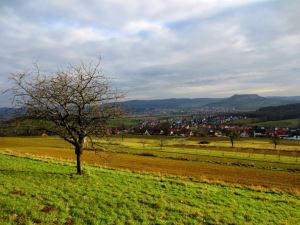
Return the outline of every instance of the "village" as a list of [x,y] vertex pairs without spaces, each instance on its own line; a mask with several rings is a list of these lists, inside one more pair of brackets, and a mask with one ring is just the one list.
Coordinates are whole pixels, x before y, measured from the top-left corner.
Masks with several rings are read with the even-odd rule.
[[150,120],[140,120],[137,125],[135,125],[128,127],[121,127],[113,129],[111,132],[116,135],[126,133],[136,135],[160,135],[171,136],[194,137],[227,137],[233,134],[241,138],[247,138],[252,137],[256,138],[271,137],[275,136],[282,139],[296,140],[300,140],[300,128],[276,127],[268,127],[244,125],[235,125],[234,121],[241,119],[240,117],[230,116],[215,116],[211,117],[206,117],[199,119],[191,117],[192,118],[173,118],[165,120],[154,119]]

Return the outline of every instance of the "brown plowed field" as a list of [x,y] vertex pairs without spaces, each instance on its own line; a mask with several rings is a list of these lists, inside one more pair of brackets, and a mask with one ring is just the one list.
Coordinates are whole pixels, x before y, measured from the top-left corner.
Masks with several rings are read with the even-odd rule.
[[[300,174],[285,172],[235,166],[220,165],[211,163],[177,160],[159,158],[109,152],[101,152],[96,154],[90,151],[85,151],[82,157],[84,163],[95,165],[105,166],[115,168],[130,169],[128,170],[156,173],[164,175],[170,175],[190,177],[201,180],[205,179],[209,180],[226,182],[252,186],[261,186],[269,188],[275,188],[283,190],[295,191],[300,192]],[[49,147],[47,148],[40,147],[30,149],[26,148],[9,148],[10,152],[17,154],[28,154],[43,157],[51,157],[56,159],[71,160],[75,160],[75,152],[69,149]]]

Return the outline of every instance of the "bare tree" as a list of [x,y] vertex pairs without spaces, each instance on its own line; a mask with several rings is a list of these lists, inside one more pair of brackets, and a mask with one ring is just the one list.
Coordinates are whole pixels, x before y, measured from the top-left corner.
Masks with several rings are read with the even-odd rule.
[[184,151],[186,146],[187,141],[188,140],[184,137],[182,138],[181,139],[180,137],[179,142],[182,147]]
[[228,136],[231,144],[232,149],[234,147],[235,139],[236,141],[239,137],[239,134],[237,132],[229,130],[227,133]]
[[143,148],[145,148],[145,146],[147,143],[148,142],[144,139],[140,139],[140,143],[141,143]]
[[161,137],[159,142],[160,150],[163,150],[163,148],[166,144],[166,139],[162,137]]
[[29,72],[19,73],[12,74],[13,87],[9,90],[13,93],[15,105],[26,109],[27,117],[39,121],[42,128],[46,131],[59,136],[74,146],[77,163],[77,174],[81,174],[81,155],[83,151],[83,146],[85,138],[93,139],[90,137],[96,135],[103,136],[107,130],[107,124],[108,120],[119,115],[120,111],[117,102],[122,96],[112,89],[107,77],[103,75],[100,66],[100,60],[97,63],[91,62],[87,64],[83,63],[76,65],[70,65],[57,71],[56,73],[46,75],[41,73],[39,67],[35,64],[33,70]]
[[271,140],[274,145],[274,150],[278,149],[277,148],[278,143],[279,145],[280,139],[277,134],[274,133],[273,135],[272,133]]
[[278,156],[278,157],[280,161],[280,149],[276,150],[278,149],[277,148],[278,143],[279,145],[280,140],[279,136],[275,133],[273,133],[271,137],[271,140],[274,145],[274,149],[275,151],[277,150],[277,151]]

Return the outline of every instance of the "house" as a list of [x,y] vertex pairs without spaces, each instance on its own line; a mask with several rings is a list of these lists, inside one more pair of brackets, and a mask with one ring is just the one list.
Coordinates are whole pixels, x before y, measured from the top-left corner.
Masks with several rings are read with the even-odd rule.
[[263,127],[259,127],[261,128],[256,128],[254,131],[254,137],[266,137],[267,136],[266,133],[266,129]]
[[248,133],[244,131],[245,132],[240,133],[240,137],[243,138],[248,138],[249,136],[249,134]]
[[284,138],[289,136],[289,128],[275,128],[275,134],[281,138]]
[[285,137],[282,139],[291,140],[300,140],[300,136],[296,135],[295,136],[289,137]]

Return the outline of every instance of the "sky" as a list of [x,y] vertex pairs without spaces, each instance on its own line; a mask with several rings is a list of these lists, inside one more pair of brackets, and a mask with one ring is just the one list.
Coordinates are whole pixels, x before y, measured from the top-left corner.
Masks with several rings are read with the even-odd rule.
[[[226,97],[236,94],[250,94],[254,93],[264,96],[293,96],[300,95],[300,0],[150,0],[25,0],[0,0],[0,91],[10,86],[8,78],[12,73],[29,70],[36,61],[44,72],[52,74],[59,68],[69,63],[74,64],[96,60],[101,56],[102,69],[104,74],[111,78],[112,86],[126,93],[126,99],[198,98],[203,97]],[[7,105],[10,101],[9,96],[1,94],[0,105]]]

